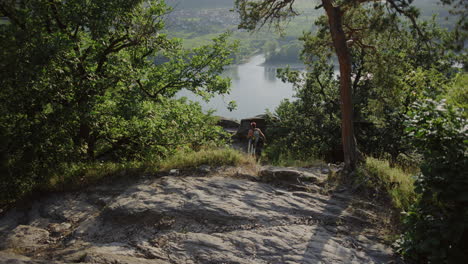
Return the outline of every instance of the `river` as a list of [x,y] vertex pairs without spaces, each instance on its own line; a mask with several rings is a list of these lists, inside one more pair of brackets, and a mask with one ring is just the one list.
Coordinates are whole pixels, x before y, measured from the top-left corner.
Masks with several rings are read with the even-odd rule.
[[[265,57],[261,54],[253,57],[246,63],[227,67],[223,75],[232,79],[230,94],[222,96],[216,96],[207,103],[189,91],[185,90],[178,93],[177,97],[185,96],[190,100],[199,102],[205,111],[211,109],[216,110],[215,115],[241,120],[242,119],[265,113],[266,108],[273,112],[283,99],[292,99],[294,92],[291,83],[283,83],[280,79],[276,78],[276,72],[277,68],[286,67],[286,65],[272,66],[264,66]],[[237,105],[237,109],[231,112],[227,108],[228,101],[236,101]]]

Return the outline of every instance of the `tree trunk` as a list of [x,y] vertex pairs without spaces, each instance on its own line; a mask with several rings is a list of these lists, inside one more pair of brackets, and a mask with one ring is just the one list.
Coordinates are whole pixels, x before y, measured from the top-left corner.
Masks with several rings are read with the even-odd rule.
[[80,128],[77,137],[78,140],[74,143],[76,144],[78,143],[77,147],[78,146],[82,147],[85,143],[86,149],[86,153],[82,153],[87,155],[87,159],[90,161],[94,161],[95,159],[95,147],[96,139],[91,130],[90,126],[84,121],[80,126]]
[[342,115],[342,140],[345,165],[345,169],[353,171],[356,167],[356,145],[354,137],[353,118],[352,92],[351,71],[351,56],[346,41],[346,37],[342,25],[343,12],[337,7],[333,7],[331,0],[322,0],[323,6],[327,14],[329,25],[334,47],[339,61],[340,71],[340,94],[341,100],[340,104]]

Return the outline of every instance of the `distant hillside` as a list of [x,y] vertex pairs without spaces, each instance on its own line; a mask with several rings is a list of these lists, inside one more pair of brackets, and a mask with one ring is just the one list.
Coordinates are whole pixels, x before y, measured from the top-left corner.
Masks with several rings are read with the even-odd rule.
[[449,11],[450,7],[442,5],[440,0],[414,0],[413,5],[420,9],[421,13],[422,16],[427,18],[432,16],[434,14],[439,16],[443,18],[449,18],[450,16]]
[[[168,4],[176,9],[194,9],[217,8],[233,8],[235,0],[165,0]],[[440,4],[440,0],[416,0],[412,3],[421,10],[421,14],[425,17],[429,17],[433,14],[436,14],[442,17],[450,17],[447,7]],[[315,1],[299,0],[298,3],[302,6],[311,2],[310,4],[315,5],[316,3]]]
[[167,4],[173,7],[177,10],[184,9],[191,9],[218,8],[232,8],[234,5],[234,1],[236,0],[166,0]]
[[[173,12],[169,15],[166,23],[168,31],[171,37],[175,37],[184,39],[184,47],[197,47],[210,42],[213,37],[227,30],[234,30],[233,39],[240,40],[241,47],[236,57],[236,61],[241,61],[265,49],[265,44],[269,41],[276,41],[279,48],[296,40],[302,35],[304,31],[310,31],[314,26],[315,19],[324,13],[323,9],[317,10],[315,8],[317,1],[311,0],[295,0],[295,7],[299,11],[300,15],[291,20],[285,27],[285,35],[281,38],[276,32],[272,32],[265,28],[255,34],[251,34],[244,31],[236,31],[237,26],[240,22],[239,15],[235,12],[229,12],[228,10],[234,7],[235,0],[166,0],[166,3],[174,8]],[[448,14],[448,7],[439,4],[440,0],[415,0],[414,5],[421,9],[421,20],[430,20],[433,14],[440,15],[436,20],[440,25],[446,28],[452,28],[456,18]],[[291,49],[284,47],[283,51],[271,57],[272,61],[274,56],[276,59],[288,57],[292,57],[287,55]],[[292,56],[296,58],[299,56]]]
[[[177,9],[206,8],[233,8],[235,0],[165,0],[169,5]],[[433,14],[437,14],[443,17],[449,17],[448,8],[440,4],[440,0],[415,0],[412,4],[419,8],[420,8],[423,16],[429,16]],[[301,5],[310,2],[315,5],[316,1],[300,0],[296,1]]]

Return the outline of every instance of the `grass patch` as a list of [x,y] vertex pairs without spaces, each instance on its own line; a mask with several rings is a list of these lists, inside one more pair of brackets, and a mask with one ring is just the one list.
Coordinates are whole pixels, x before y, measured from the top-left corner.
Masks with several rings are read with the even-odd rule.
[[147,165],[142,162],[133,161],[135,162],[121,162],[123,163],[109,162],[79,163],[71,164],[66,168],[62,174],[55,174],[50,177],[47,183],[38,188],[42,191],[65,191],[76,190],[96,183],[104,179],[113,178],[136,177],[148,171],[155,171],[155,168]]
[[230,166],[247,166],[255,164],[255,159],[236,150],[229,148],[222,148],[220,149],[203,149],[197,152],[189,151],[190,152],[184,151],[179,152],[172,156],[162,161],[158,166],[160,170],[179,169],[197,168],[202,165],[217,166],[229,165]]
[[198,151],[181,151],[177,152],[172,156],[160,161],[155,161],[107,162],[77,163],[63,165],[60,173],[54,173],[42,183],[37,184],[15,197],[10,197],[7,199],[0,199],[0,212],[4,209],[8,208],[19,202],[27,202],[33,200],[38,197],[48,193],[68,191],[77,191],[92,185],[102,184],[106,184],[118,179],[136,179],[144,175],[152,175],[172,169],[195,169],[203,165],[208,165],[212,167],[229,166],[239,166],[256,171],[256,162],[254,158],[234,149],[228,148],[224,148],[212,149],[209,148]]
[[394,207],[405,211],[416,199],[416,195],[414,191],[414,181],[413,174],[406,171],[401,168],[395,167],[390,167],[389,162],[385,160],[381,160],[369,157],[368,156],[364,165],[357,170],[357,179],[358,183],[374,191],[374,196],[383,193],[388,195]]
[[54,173],[44,182],[35,186],[19,196],[7,200],[3,199],[0,200],[0,209],[9,207],[20,201],[26,202],[48,193],[68,191],[77,191],[92,185],[101,184],[106,184],[117,179],[136,179],[144,175],[151,175],[172,169],[195,169],[203,165],[208,165],[214,167],[226,165],[231,166],[241,166],[251,168],[256,168],[256,162],[254,158],[231,148],[220,148],[218,149],[203,149],[197,152],[193,151],[179,151],[174,155],[160,161],[152,160],[146,161],[110,162],[77,163],[64,165],[60,173]]
[[41,191],[55,191],[76,190],[99,182],[105,179],[128,178],[136,178],[142,175],[152,174],[173,169],[186,169],[197,168],[203,165],[208,165],[213,167],[226,165],[233,166],[250,166],[256,164],[254,159],[236,150],[228,148],[222,148],[218,149],[203,149],[199,151],[180,151],[173,155],[161,161],[148,161],[144,162],[138,161],[117,163],[113,162],[78,163],[69,165],[63,174],[56,174],[51,177],[48,182],[39,188]]
[[302,168],[321,166],[326,166],[326,163],[322,160],[314,158],[304,159],[298,159],[290,155],[286,155],[280,154],[278,158],[274,160],[267,160],[271,165],[285,167],[304,167]]

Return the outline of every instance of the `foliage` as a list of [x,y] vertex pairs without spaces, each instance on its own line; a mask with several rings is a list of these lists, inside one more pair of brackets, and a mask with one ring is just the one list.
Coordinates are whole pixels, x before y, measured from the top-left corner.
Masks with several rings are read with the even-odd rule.
[[361,9],[350,13],[353,15],[351,24],[353,28],[359,28],[371,24],[370,28],[359,33],[359,39],[369,47],[362,48],[356,47],[352,48],[353,62],[353,77],[354,111],[356,130],[356,136],[360,150],[367,154],[378,156],[389,154],[392,164],[396,162],[400,153],[410,154],[412,151],[405,136],[404,128],[405,114],[412,103],[420,98],[430,96],[436,96],[443,93],[450,82],[452,70],[451,66],[457,58],[446,48],[444,43],[449,42],[453,35],[437,26],[434,21],[419,22],[419,31],[429,40],[422,40],[411,26],[395,17],[378,6],[367,9]]
[[461,50],[466,50],[466,42],[468,38],[468,2],[464,0],[439,0],[443,5],[450,6],[449,12],[452,17],[456,17],[457,19],[454,30],[457,35],[456,41],[454,43],[456,49]]
[[468,190],[468,177],[467,172],[468,164],[468,123],[461,111],[447,104],[444,100],[440,101],[428,99],[416,102],[409,115],[408,127],[407,131],[413,139],[413,144],[424,157],[423,163],[421,167],[421,173],[417,178],[415,191],[420,195],[420,199],[407,213],[404,220],[406,230],[399,243],[399,249],[405,258],[423,263],[461,263],[468,258],[466,242],[468,238],[468,198],[466,190]]
[[61,1],[39,1],[0,1],[0,16],[8,17],[8,23],[0,25],[0,112],[0,136],[2,143],[0,159],[2,167],[1,195],[6,199],[17,197],[28,192],[37,185],[48,181],[49,176],[71,163],[101,160],[125,160],[149,158],[167,155],[176,147],[196,147],[209,141],[219,145],[223,135],[210,116],[202,113],[200,106],[171,98],[181,89],[188,89],[207,100],[215,94],[222,94],[228,92],[230,81],[220,76],[224,66],[231,62],[231,52],[237,47],[228,43],[228,33],[217,37],[210,44],[190,50],[184,50],[179,40],[169,40],[163,32],[164,24],[163,18],[169,10],[162,0],[123,0],[83,1],[79,0]]
[[[389,27],[386,21],[394,18],[378,6],[368,9],[362,9],[352,12],[352,26],[358,28],[370,24],[374,26],[362,33],[362,39],[369,47],[352,46],[353,66],[352,64],[354,117],[355,134],[360,151],[366,154],[380,157],[389,156],[392,166],[396,164],[402,153],[412,156],[412,150],[405,135],[405,115],[412,103],[420,98],[443,95],[451,85],[453,76],[452,64],[457,58],[444,48],[443,42],[450,40],[451,35],[430,22],[422,25],[421,30],[433,40],[439,40],[439,42],[422,43],[407,24],[395,21],[399,28]],[[331,138],[338,135],[338,122],[333,127],[329,121],[331,116],[339,117],[337,85],[326,85],[327,82],[321,81],[322,87],[317,82],[327,67],[334,62],[329,48],[322,44],[329,41],[325,17],[316,22],[319,29],[315,34],[307,33],[301,38],[304,42],[303,59],[309,67],[309,75],[302,75],[295,73],[294,78],[285,79],[295,83],[296,91],[301,91],[296,101],[282,104],[277,111],[281,111],[281,124],[276,125],[283,128],[283,134],[289,137],[288,128],[294,128],[294,121],[301,125],[313,135],[322,135],[315,139],[311,137],[303,146],[303,155],[317,155],[330,161],[340,161],[339,148],[340,141],[330,142]],[[323,127],[317,126],[313,128],[307,125],[312,121],[323,123]],[[300,110],[287,105],[305,105]],[[278,151],[282,150],[281,146],[288,143],[281,142],[278,146]],[[270,151],[275,147],[270,144]]]
[[115,108],[115,102],[111,99],[105,101],[106,105],[100,107],[99,119],[97,120],[99,129],[98,133],[103,140],[99,140],[98,158],[117,160],[133,160],[156,159],[169,155],[174,152],[176,148],[189,148],[198,149],[202,146],[213,144],[221,145],[225,142],[220,139],[229,139],[222,128],[216,125],[217,119],[209,114],[203,114],[201,106],[197,103],[187,102],[185,98],[177,100],[160,97],[158,104],[151,101],[142,101],[135,105],[119,105]]
[[448,101],[448,103],[456,106],[464,110],[465,114],[465,117],[468,117],[468,81],[468,73],[464,72],[458,74],[452,86],[448,89],[446,97]]
[[333,67],[326,64],[326,60],[318,60],[314,65],[313,71],[307,73],[303,73],[287,70],[279,72],[284,81],[292,82],[294,85],[296,99],[292,101],[286,100],[281,103],[275,111],[274,117],[270,117],[271,128],[268,129],[269,136],[272,140],[265,150],[268,159],[273,162],[277,162],[281,159],[280,155],[300,160],[307,160],[311,158],[322,158],[328,161],[333,161],[337,159],[336,155],[340,156],[340,151],[333,151],[339,148],[340,143],[339,110],[337,82],[333,77]]
[[[359,27],[359,19],[366,20],[365,24],[372,20],[376,27],[365,34],[365,41],[374,47],[379,54],[357,47],[353,50],[353,81],[355,132],[359,148],[365,154],[379,156],[389,156],[393,166],[402,152],[410,155],[413,151],[409,146],[404,131],[405,115],[411,103],[419,98],[431,95],[436,96],[444,93],[450,83],[449,78],[451,69],[446,66],[448,58],[435,52],[429,52],[427,47],[415,47],[417,40],[405,25],[401,25],[398,33],[391,28],[385,28],[384,23],[386,18],[380,9],[364,10],[353,18]],[[273,160],[277,159],[279,154],[284,151],[283,146],[287,146],[288,156],[304,159],[308,156],[323,158],[330,162],[341,161],[339,134],[339,105],[338,82],[334,80],[331,51],[319,43],[327,41],[326,22],[318,21],[319,31],[315,34],[308,33],[302,38],[304,42],[303,59],[309,66],[309,73],[305,74],[291,71],[283,71],[280,76],[286,81],[294,83],[297,100],[283,102],[276,110],[275,114],[278,118],[271,120],[277,129],[272,130],[276,138],[266,151]],[[429,27],[424,31],[435,39],[444,37],[444,31]],[[434,44],[428,47],[442,48]],[[440,74],[445,71],[446,75]],[[382,27],[377,26],[381,23]]]
[[391,200],[394,207],[401,210],[407,210],[410,206],[417,199],[414,190],[414,181],[412,173],[406,171],[398,167],[391,167],[388,161],[367,157],[365,163],[357,171],[358,176],[356,182],[374,190],[373,196],[383,193],[392,199]]

